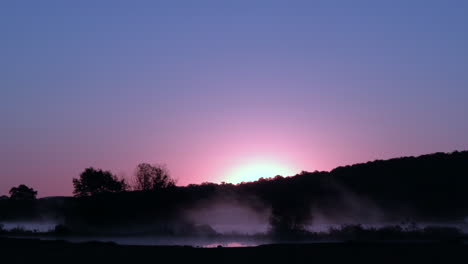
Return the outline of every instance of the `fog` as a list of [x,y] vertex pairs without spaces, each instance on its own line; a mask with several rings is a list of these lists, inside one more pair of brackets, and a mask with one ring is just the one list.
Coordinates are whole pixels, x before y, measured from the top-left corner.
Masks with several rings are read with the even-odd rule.
[[8,230],[19,229],[27,231],[44,232],[48,232],[54,230],[57,224],[60,224],[56,222],[55,222],[25,221],[26,222],[20,221],[18,222],[0,222],[0,226],[4,227],[3,228],[3,229]]
[[269,218],[271,213],[271,209],[265,206],[258,206],[255,209],[251,206],[246,205],[236,200],[227,200],[223,199],[219,200],[211,199],[199,203],[185,211],[185,216],[189,221],[199,225],[208,225],[213,228],[216,232],[223,234],[230,234],[234,233],[239,234],[247,234],[266,233],[269,228]]
[[[216,247],[220,246],[225,247],[247,247],[256,246],[264,244],[270,244],[274,241],[270,240],[272,239],[247,237],[242,238],[220,237],[185,237],[163,236],[83,236],[69,236],[65,237],[61,236],[56,237],[54,236],[37,236],[36,238],[43,240],[63,240],[75,243],[80,243],[93,241],[100,242],[113,243],[121,245],[131,245],[154,246],[181,246],[204,247]],[[11,236],[18,238],[28,238],[28,236]]]
[[331,203],[328,201],[322,201],[311,206],[309,218],[306,220],[305,225],[307,230],[315,232],[326,232],[332,227],[337,227],[343,225],[353,225],[357,224],[368,225],[372,225],[387,222],[391,222],[404,217],[403,215],[399,216],[395,215],[391,216],[387,214],[372,201],[364,197],[357,195],[341,185],[335,183],[333,186],[338,190],[339,195],[337,195],[335,202]]

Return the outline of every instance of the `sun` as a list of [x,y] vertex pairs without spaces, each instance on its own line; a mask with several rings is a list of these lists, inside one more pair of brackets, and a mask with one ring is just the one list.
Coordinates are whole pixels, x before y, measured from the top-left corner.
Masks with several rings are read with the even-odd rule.
[[277,175],[288,176],[294,175],[293,169],[283,164],[274,161],[262,160],[258,160],[256,161],[243,162],[229,169],[224,178],[225,182],[236,184],[242,182],[246,182],[255,181],[261,178],[268,178],[273,177]]

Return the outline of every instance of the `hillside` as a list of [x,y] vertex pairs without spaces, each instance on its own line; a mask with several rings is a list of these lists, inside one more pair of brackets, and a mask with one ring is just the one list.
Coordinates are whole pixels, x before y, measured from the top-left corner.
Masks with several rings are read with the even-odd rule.
[[0,220],[7,221],[34,219],[59,221],[76,230],[115,230],[122,226],[151,226],[151,231],[164,233],[199,232],[192,227],[201,224],[208,224],[188,214],[195,208],[199,211],[221,206],[225,206],[224,214],[237,214],[231,217],[242,217],[243,212],[254,212],[260,215],[265,215],[271,230],[278,232],[289,232],[302,229],[306,225],[316,221],[339,223],[370,223],[404,221],[462,221],[468,214],[468,151],[448,153],[438,153],[416,157],[406,157],[387,160],[380,160],[349,166],[339,167],[329,172],[306,172],[290,177],[278,177],[235,185],[207,183],[182,187],[175,187],[153,192],[143,192],[139,191],[103,194],[94,197],[43,199],[30,202],[13,201],[5,200],[0,202]]

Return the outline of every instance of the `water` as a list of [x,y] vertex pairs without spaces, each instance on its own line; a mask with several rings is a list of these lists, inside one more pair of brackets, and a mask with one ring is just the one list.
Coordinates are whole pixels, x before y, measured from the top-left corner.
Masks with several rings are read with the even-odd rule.
[[[19,238],[38,238],[44,240],[63,240],[76,243],[95,241],[100,242],[110,242],[122,245],[163,246],[161,245],[174,246],[182,246],[203,247],[212,248],[220,246],[225,247],[248,247],[271,243],[269,240],[249,237],[235,238],[227,236],[203,237],[161,236],[103,236],[99,237],[83,236],[65,236],[43,235],[38,234],[31,236],[13,236]],[[57,223],[45,222],[1,222],[0,225],[2,225],[4,230],[20,229],[24,231],[42,232],[46,232],[54,230]],[[230,226],[222,225],[218,225],[213,228],[217,231],[223,231],[232,232],[236,230]],[[253,233],[254,230],[248,230]],[[266,228],[262,226],[262,230]]]
[[[270,244],[273,242],[267,239],[248,238],[211,237],[167,237],[161,236],[157,237],[153,236],[127,236],[123,237],[117,236],[97,237],[79,236],[59,237],[51,236],[34,236],[34,238],[38,238],[42,240],[63,240],[75,243],[92,242],[90,241],[99,242],[110,242],[122,245],[153,246],[185,246],[209,248],[214,248],[219,246],[224,247],[251,247],[266,244]],[[17,238],[32,238],[29,236],[13,236]]]
[[[63,240],[76,243],[95,241],[100,242],[110,242],[122,245],[160,246],[186,246],[212,248],[220,246],[223,247],[250,247],[265,244],[277,243],[277,241],[272,241],[265,237],[259,236],[243,236],[229,235],[236,230],[236,226],[226,225],[214,225],[213,228],[217,231],[228,235],[222,236],[198,236],[194,237],[172,236],[104,236],[97,237],[87,236],[64,236],[44,235],[38,234],[30,236],[15,236],[25,238],[37,238],[45,240]],[[27,231],[46,232],[53,230],[57,223],[47,222],[2,222],[3,228],[7,230],[11,230],[17,228]],[[418,223],[417,226],[421,228],[426,226],[455,227],[467,233],[468,229],[468,225],[467,221],[456,223]],[[324,224],[316,224],[312,226],[307,226],[310,231],[323,232],[332,227],[339,228],[339,224]],[[262,225],[257,225],[251,230],[243,230],[248,231],[252,234],[257,230],[265,231],[268,226]],[[384,224],[362,225],[367,228],[374,227],[378,228],[391,225],[391,223]],[[308,241],[309,243],[318,241]]]

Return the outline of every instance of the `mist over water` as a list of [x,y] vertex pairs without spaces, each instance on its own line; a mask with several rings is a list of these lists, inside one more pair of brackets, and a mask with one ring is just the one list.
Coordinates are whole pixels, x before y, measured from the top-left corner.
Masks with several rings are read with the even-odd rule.
[[[306,172],[290,177],[280,176],[237,185],[207,183],[182,187],[167,188],[152,192],[137,191],[113,192],[86,197],[59,197],[23,202],[10,199],[0,201],[0,221],[2,235],[24,235],[49,239],[64,239],[76,241],[112,241],[116,243],[142,245],[179,245],[208,246],[257,245],[267,243],[284,243],[288,241],[313,242],[329,239],[345,240],[376,239],[402,240],[421,239],[465,239],[468,229],[465,193],[468,152],[438,153],[416,157],[399,158],[386,161],[377,161],[338,168],[330,172]],[[441,177],[450,178],[447,184],[441,184]]]
[[185,214],[188,220],[198,225],[207,225],[214,229],[217,233],[226,234],[249,234],[266,233],[269,228],[269,218],[272,211],[266,207],[260,207],[256,210],[250,206],[246,206],[239,202],[234,200],[227,200],[221,201],[211,200],[202,202],[186,211]]
[[[213,237],[184,237],[162,236],[95,236],[97,237],[89,236],[84,237],[80,236],[59,237],[47,236],[39,236],[38,238],[45,240],[63,240],[75,243],[80,243],[93,241],[100,242],[109,242],[121,245],[155,246],[182,246],[205,247],[216,247],[220,246],[225,247],[246,247],[272,243],[272,240],[268,239],[252,238],[247,237],[234,239],[233,238]],[[28,238],[24,236],[14,236],[20,238]]]
[[[237,201],[229,201],[225,200],[213,202],[204,201],[189,209],[185,213],[185,217],[200,227],[212,229],[214,233],[207,232],[196,235],[185,235],[181,234],[175,235],[133,235],[129,233],[125,235],[100,235],[96,236],[90,235],[47,235],[39,234],[53,231],[59,222],[32,221],[0,222],[4,230],[20,229],[26,231],[34,231],[37,235],[12,235],[16,237],[25,238],[32,237],[47,240],[63,240],[76,243],[95,241],[102,242],[111,242],[121,245],[168,246],[219,247],[248,247],[274,243],[298,243],[333,242],[338,240],[315,240],[311,238],[299,240],[290,240],[283,238],[274,238],[267,235],[271,230],[269,220],[272,211],[266,206],[261,210],[256,210]],[[365,214],[350,214],[354,210],[342,211],[342,216],[335,211],[332,215],[315,208],[311,213],[310,221],[303,226],[305,231],[321,233],[327,233],[332,229],[339,229],[347,225],[361,225],[364,229],[381,228],[388,226],[398,226],[408,230],[429,227],[446,227],[457,228],[467,235],[468,231],[468,223],[467,218],[461,221],[441,222],[385,221],[382,215],[369,212],[370,215],[379,215],[379,217],[371,217],[365,218]]]
[[27,231],[44,232],[48,232],[54,230],[55,228],[59,223],[53,222],[28,222],[30,221],[25,222],[19,221],[21,222],[0,222],[0,226],[4,227],[3,228],[3,229],[8,230],[19,229]]

